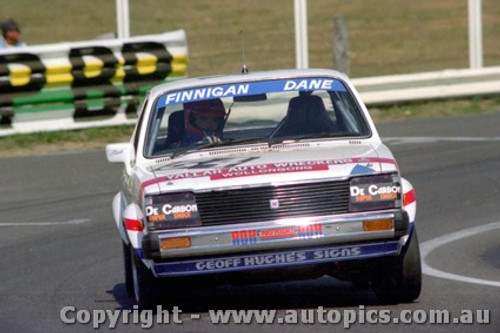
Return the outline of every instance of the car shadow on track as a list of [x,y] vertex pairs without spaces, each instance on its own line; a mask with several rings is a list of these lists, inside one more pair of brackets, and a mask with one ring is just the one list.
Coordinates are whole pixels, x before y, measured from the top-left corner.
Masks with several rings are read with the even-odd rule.
[[[205,312],[211,309],[277,309],[308,308],[321,306],[326,307],[340,307],[378,304],[375,295],[371,289],[355,289],[351,283],[344,282],[328,277],[323,277],[318,279],[301,281],[244,285],[195,285],[189,284],[181,288],[164,288],[158,296],[158,304],[167,309],[177,305],[184,313],[197,312]],[[135,305],[133,298],[127,294],[125,284],[121,283],[114,286],[115,287],[107,292],[113,296],[122,309],[132,309]]]

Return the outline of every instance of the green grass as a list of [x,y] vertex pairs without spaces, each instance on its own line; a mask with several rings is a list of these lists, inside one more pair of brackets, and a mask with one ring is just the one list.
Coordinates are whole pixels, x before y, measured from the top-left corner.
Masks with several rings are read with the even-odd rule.
[[380,107],[369,107],[370,113],[376,123],[395,121],[408,120],[423,118],[430,118],[452,116],[500,111],[500,96],[494,97],[475,97],[471,99],[454,99],[434,101],[429,101],[388,105]]
[[[333,57],[334,17],[342,14],[347,24],[350,39],[351,77],[361,77],[407,73],[468,67],[467,1],[449,0],[310,0],[308,7],[309,66],[319,68],[334,68]],[[180,29],[186,30],[189,50],[188,76],[199,76],[240,72],[242,63],[240,31],[245,31],[246,61],[250,70],[282,69],[295,67],[293,0],[184,0],[130,0],[131,36],[153,34]],[[116,31],[115,0],[0,0],[2,11],[0,19],[15,18],[21,26],[23,40],[31,45],[67,41],[90,40],[102,34]],[[0,138],[0,154],[6,155],[83,148],[98,148],[109,142],[125,141],[130,137],[131,126],[114,128],[21,135]],[[369,108],[376,122],[410,119],[492,111],[500,109],[499,97],[424,102]],[[483,38],[485,66],[500,65],[500,0],[483,0]]]
[[0,137],[0,156],[22,155],[33,154],[43,154],[49,152],[90,149],[101,149],[108,143],[129,141],[133,130],[133,126],[116,126],[107,128],[97,128],[67,131],[49,132],[42,132],[30,134],[25,134]]

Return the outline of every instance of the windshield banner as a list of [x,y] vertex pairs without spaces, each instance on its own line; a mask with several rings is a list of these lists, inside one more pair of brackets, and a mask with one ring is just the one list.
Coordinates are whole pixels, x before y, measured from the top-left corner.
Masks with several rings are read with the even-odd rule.
[[193,102],[201,100],[228,97],[235,97],[239,96],[263,94],[273,92],[302,91],[316,90],[337,91],[346,91],[345,86],[338,80],[330,78],[301,78],[299,79],[275,80],[258,82],[240,83],[221,85],[203,87],[192,89],[171,92],[161,97],[158,102],[157,109],[170,105],[189,102]]

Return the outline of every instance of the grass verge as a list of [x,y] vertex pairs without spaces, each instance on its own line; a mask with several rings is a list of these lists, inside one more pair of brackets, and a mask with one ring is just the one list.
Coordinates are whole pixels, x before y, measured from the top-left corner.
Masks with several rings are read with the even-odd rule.
[[118,126],[114,127],[95,128],[79,130],[50,132],[42,132],[31,134],[25,134],[0,137],[0,156],[12,156],[37,155],[58,152],[82,150],[95,149],[104,149],[105,144],[116,142],[124,142],[130,140],[131,135],[133,130],[133,126]]

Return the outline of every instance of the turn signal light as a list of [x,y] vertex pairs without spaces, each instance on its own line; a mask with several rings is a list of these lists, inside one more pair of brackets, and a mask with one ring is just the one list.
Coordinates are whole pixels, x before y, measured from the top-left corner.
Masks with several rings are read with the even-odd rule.
[[392,230],[394,227],[394,223],[393,219],[380,219],[376,220],[373,220],[363,221],[363,231],[375,231],[388,230]]
[[191,246],[191,242],[190,237],[175,237],[173,238],[161,239],[160,242],[160,248],[161,250],[165,250],[181,248],[186,248]]

